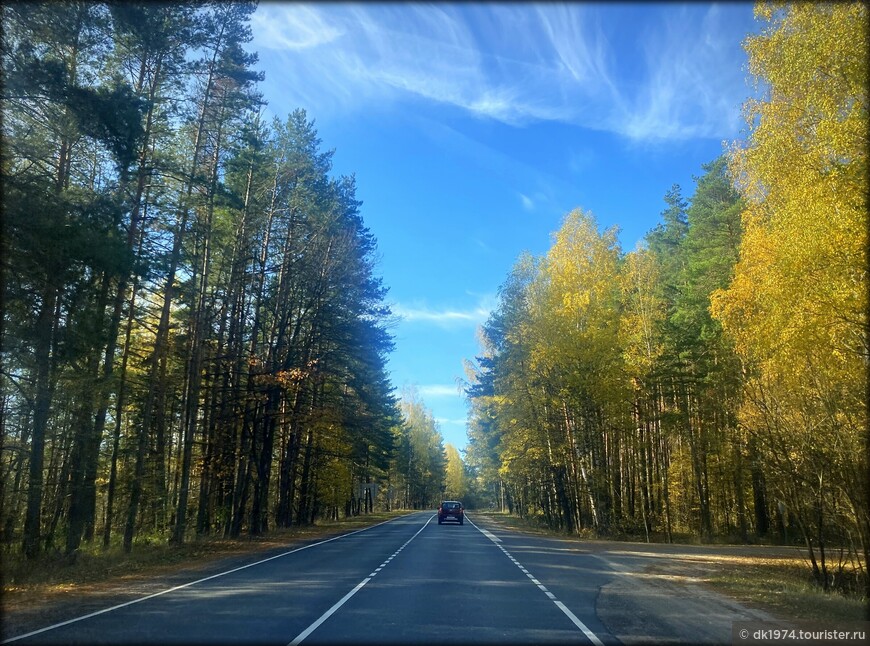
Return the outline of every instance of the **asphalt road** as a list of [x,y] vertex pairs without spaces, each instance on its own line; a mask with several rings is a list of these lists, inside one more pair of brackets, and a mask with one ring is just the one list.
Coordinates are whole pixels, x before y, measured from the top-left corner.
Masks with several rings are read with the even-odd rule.
[[[140,598],[16,636],[4,635],[6,644],[289,644],[384,643],[560,643],[607,645],[648,641],[730,643],[730,622],[760,617],[725,600],[682,598],[676,589],[672,598],[661,598],[661,589],[644,591],[643,582],[629,582],[637,560],[605,558],[558,539],[518,534],[476,523],[472,513],[463,524],[447,523],[439,526],[433,512],[420,512],[327,540],[312,543]],[[636,634],[638,612],[649,616]],[[644,634],[644,625],[657,626],[660,633]]]

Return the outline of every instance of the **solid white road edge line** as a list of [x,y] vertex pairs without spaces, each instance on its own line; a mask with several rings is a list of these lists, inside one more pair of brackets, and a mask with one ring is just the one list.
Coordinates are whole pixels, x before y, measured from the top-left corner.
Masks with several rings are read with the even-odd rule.
[[592,631],[587,628],[573,613],[573,612],[564,605],[561,601],[554,599],[553,601],[555,605],[561,609],[566,615],[578,628],[582,630],[587,637],[597,646],[603,646],[603,644]]
[[[352,597],[376,575],[378,571],[375,571],[357,585],[314,622],[299,634],[288,646],[296,646],[306,638],[313,632]],[[430,516],[426,523],[405,543],[393,554],[393,557],[399,553],[425,529],[431,521],[434,516]]]
[[511,561],[535,583],[572,622],[576,627],[580,629],[595,646],[604,646],[600,639],[574,615],[572,611],[560,601],[528,572],[501,544],[501,540],[496,538],[493,534],[479,527],[465,516],[471,524],[488,538],[508,556]]
[[403,517],[397,517],[380,523],[298,548],[252,563],[177,586],[143,597],[48,626],[31,632],[3,640],[0,644],[4,644],[12,642],[45,632],[116,610],[169,593],[248,568],[304,550],[324,544],[362,532],[396,520]]

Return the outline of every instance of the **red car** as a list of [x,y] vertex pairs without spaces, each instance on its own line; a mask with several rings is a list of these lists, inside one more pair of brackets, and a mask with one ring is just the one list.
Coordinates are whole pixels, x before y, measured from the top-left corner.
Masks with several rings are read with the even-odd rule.
[[438,523],[441,524],[447,519],[451,518],[458,521],[460,525],[464,524],[464,508],[461,502],[457,501],[442,501],[438,510]]

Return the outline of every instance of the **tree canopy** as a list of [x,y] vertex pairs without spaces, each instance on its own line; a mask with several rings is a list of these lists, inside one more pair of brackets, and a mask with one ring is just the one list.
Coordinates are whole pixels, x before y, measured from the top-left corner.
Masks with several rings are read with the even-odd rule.
[[401,414],[385,365],[392,346],[385,288],[375,273],[376,241],[362,219],[354,177],[331,175],[332,151],[324,151],[312,119],[302,109],[265,124],[256,55],[246,52],[255,3],[8,3],[3,5],[3,220],[2,528],[5,544],[19,543],[29,559],[57,548],[73,556],[83,544],[121,542],[129,552],[140,539],[182,542],[200,534],[232,536],[371,510],[376,485],[389,479]]

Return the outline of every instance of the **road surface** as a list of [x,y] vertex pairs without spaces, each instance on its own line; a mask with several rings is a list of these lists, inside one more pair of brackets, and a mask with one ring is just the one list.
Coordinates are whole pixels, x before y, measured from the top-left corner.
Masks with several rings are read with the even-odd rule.
[[731,643],[731,621],[770,618],[712,593],[652,585],[639,576],[646,558],[627,551],[602,554],[582,549],[582,543],[510,532],[468,515],[464,524],[448,523],[439,526],[434,512],[419,512],[343,535],[248,560],[160,590],[148,596],[124,599],[50,625],[28,626],[25,632],[3,633],[4,643],[27,644],[290,644],[458,643],[541,643],[610,645],[653,642]]

